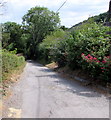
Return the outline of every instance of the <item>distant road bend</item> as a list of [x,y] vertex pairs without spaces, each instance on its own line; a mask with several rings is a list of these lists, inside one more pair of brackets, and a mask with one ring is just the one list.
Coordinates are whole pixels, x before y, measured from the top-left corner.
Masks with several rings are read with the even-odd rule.
[[8,106],[8,114],[4,117],[9,117],[14,118],[12,117],[29,118],[109,118],[109,100],[103,95],[91,89],[81,85],[74,81],[69,80],[62,78],[56,73],[49,69],[39,64],[32,61],[28,61],[23,73],[18,83],[12,88],[13,90],[13,94],[8,101],[4,101],[4,104]]

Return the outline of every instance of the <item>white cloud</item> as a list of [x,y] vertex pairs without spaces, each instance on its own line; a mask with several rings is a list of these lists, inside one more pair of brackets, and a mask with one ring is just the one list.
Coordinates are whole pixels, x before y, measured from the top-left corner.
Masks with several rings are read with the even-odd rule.
[[[69,27],[70,27],[75,24],[86,19],[90,16],[96,15],[102,13],[102,12],[106,12],[108,10],[108,6],[109,0],[82,0],[67,0],[66,4],[61,8],[59,12],[60,12],[61,24],[66,26]],[[32,7],[38,6],[42,6],[47,7],[51,10],[52,10],[56,12],[58,8],[62,5],[65,0],[6,0],[7,2],[6,10],[7,8],[7,10],[4,16],[3,18],[2,16],[1,22],[12,21],[14,21],[20,23],[21,21],[22,16]]]

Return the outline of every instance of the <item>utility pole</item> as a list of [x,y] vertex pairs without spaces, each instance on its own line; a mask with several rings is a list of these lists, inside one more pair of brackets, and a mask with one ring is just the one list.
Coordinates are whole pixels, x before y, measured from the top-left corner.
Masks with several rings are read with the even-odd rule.
[[111,0],[110,0],[109,5],[108,17],[108,21],[110,21],[111,23]]
[[[107,17],[106,22],[104,25],[110,27],[111,27],[111,0],[110,0],[109,4],[109,8]],[[111,37],[109,38],[110,40],[110,48],[109,52],[110,50],[110,56],[109,54],[110,58],[111,61]],[[107,34],[111,35],[111,30],[106,33]]]
[[[108,18],[109,23],[109,27],[111,27],[111,0],[110,0],[109,5]],[[111,36],[110,38],[110,61],[111,59]],[[111,31],[109,31],[110,36],[111,35]]]

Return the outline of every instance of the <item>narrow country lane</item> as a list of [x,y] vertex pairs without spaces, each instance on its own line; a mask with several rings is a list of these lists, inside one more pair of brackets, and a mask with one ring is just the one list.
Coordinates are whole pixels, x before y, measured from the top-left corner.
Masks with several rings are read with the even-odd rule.
[[77,83],[77,82],[61,78],[58,74],[47,68],[39,64],[29,61],[26,66],[22,75],[19,81],[20,82],[17,82],[13,88],[12,87],[13,92],[11,96],[8,100],[4,100],[4,105],[8,107],[7,111],[3,111],[3,117],[7,117],[12,118],[16,117],[25,118],[109,118],[109,100],[105,96],[101,94],[96,92],[90,88],[88,88]]

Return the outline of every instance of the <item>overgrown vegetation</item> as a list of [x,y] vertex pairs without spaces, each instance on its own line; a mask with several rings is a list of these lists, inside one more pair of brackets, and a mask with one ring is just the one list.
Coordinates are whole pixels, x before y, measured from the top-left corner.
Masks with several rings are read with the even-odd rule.
[[8,52],[7,50],[3,50],[2,53],[2,65],[1,63],[2,67],[2,79],[3,81],[6,80],[8,75],[14,70],[18,68],[18,67],[23,65],[24,63],[25,65],[25,58],[22,56],[18,56],[16,55],[16,51]]
[[64,37],[66,33],[62,30],[60,29],[56,31],[51,33],[51,35],[46,36],[46,37],[43,41],[43,42],[39,44],[39,50],[40,58],[38,59],[45,59],[45,61],[47,61],[56,60],[53,58],[55,58],[54,54],[55,56],[54,52],[57,48],[60,43],[64,38]]
[[31,8],[23,17],[23,20],[22,25],[16,24],[18,23],[10,22],[4,23],[2,26],[3,30],[2,39],[3,37],[2,44],[3,48],[9,50],[9,51],[15,50],[16,47],[17,49],[17,53],[23,53],[26,58],[31,59],[37,59],[39,57],[38,54],[38,46],[40,42],[44,39],[44,37],[48,35],[55,30],[58,29],[60,21],[58,13],[53,13],[55,12],[51,11],[44,7],[33,7],[35,8]]
[[[60,21],[59,14],[49,10],[47,8],[41,7],[35,7],[31,9],[23,16],[23,20],[22,25],[17,24],[13,22],[9,22],[5,23],[2,25],[3,31],[2,37],[3,37],[2,45],[4,49],[6,49],[10,51],[17,49],[17,53],[23,53],[26,59],[34,59],[48,62],[53,61],[57,62],[59,67],[68,66],[73,70],[76,69],[80,69],[84,71],[88,71],[88,73],[92,78],[101,79],[105,81],[110,81],[111,79],[111,62],[109,58],[110,39],[111,39],[109,35],[105,33],[110,30],[109,29],[108,27],[103,26],[104,21],[106,20],[107,12],[90,18],[74,26],[69,29],[65,28],[65,26],[60,26]],[[3,71],[5,72],[9,72],[9,69],[12,69],[25,61],[23,57],[18,57],[15,55],[8,52],[3,53],[3,57],[4,61],[3,66]],[[20,63],[18,62],[21,61]]]
[[[25,61],[24,57],[22,57],[25,56],[26,59],[38,59],[40,54],[38,49],[39,43],[41,43],[44,38],[59,27],[60,21],[58,13],[53,13],[55,12],[51,11],[44,7],[40,7],[36,6],[37,7],[32,8],[23,16],[23,20],[21,25],[14,22],[7,22],[3,24],[1,24],[2,26],[2,49],[3,47],[2,56],[2,61],[3,61],[1,65],[2,69],[2,74],[3,80],[5,80],[7,76],[8,73],[11,73],[11,71],[22,65]],[[24,56],[18,56],[15,54],[19,54],[18,53],[22,55],[23,55]],[[65,29],[65,27],[62,28]],[[9,51],[11,52],[8,52]]]
[[60,67],[64,66],[68,66],[72,69],[81,69],[85,71],[89,71],[90,76],[94,78],[97,78],[109,81],[111,80],[111,62],[109,58],[110,39],[110,36],[105,33],[109,30],[109,28],[104,26],[100,23],[97,24],[97,23],[92,20],[94,19],[90,19],[87,23],[83,23],[83,24],[77,27],[72,31],[70,33],[68,32],[64,32],[64,34],[56,35],[56,32],[54,33],[50,36],[46,37],[42,43],[41,42],[40,49],[42,46],[42,53],[46,53],[43,55],[48,55],[48,58],[52,58],[53,60],[57,62]]

